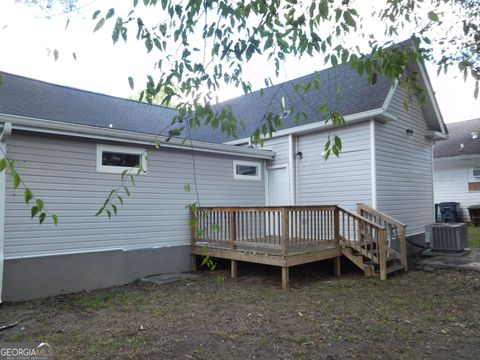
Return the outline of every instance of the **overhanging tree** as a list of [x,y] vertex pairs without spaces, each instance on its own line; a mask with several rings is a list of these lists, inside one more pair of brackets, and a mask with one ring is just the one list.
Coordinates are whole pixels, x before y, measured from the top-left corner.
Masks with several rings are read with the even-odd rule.
[[[241,0],[234,2],[227,0],[132,0],[132,8],[123,14],[114,8],[93,12],[94,32],[110,26],[112,42],[142,41],[145,51],[156,55],[155,70],[149,76],[139,99],[150,101],[163,93],[163,104],[175,103],[179,114],[173,120],[180,127],[210,126],[222,129],[227,135],[235,137],[240,119],[236,118],[229,107],[215,108],[215,94],[224,86],[234,85],[242,88],[245,93],[251,92],[251,85],[244,75],[244,65],[264,57],[271,62],[278,77],[282,63],[292,57],[314,56],[333,66],[348,63],[371,84],[380,76],[384,76],[406,88],[410,101],[415,94],[422,101],[425,95],[417,80],[416,74],[406,71],[408,64],[414,61],[430,61],[436,63],[441,72],[455,65],[464,72],[464,76],[475,79],[474,97],[478,98],[480,74],[480,12],[477,0],[387,0],[368,18],[361,17],[357,7],[361,3],[347,0]],[[285,109],[269,110],[252,134],[252,142],[259,143],[282,126],[281,114]],[[320,117],[327,123],[339,126],[345,123],[344,116],[333,107],[322,104],[318,108]],[[401,30],[408,26],[413,27],[414,33],[408,46],[391,46]],[[370,50],[366,52],[355,46],[347,46],[344,40],[353,35],[369,39]],[[379,35],[368,33],[363,24],[377,20],[383,27],[385,40],[379,41]],[[341,139],[337,137],[325,145],[326,154],[340,155],[342,146]],[[317,78],[310,83],[297,84],[297,92],[323,86]],[[293,106],[290,110],[299,121],[306,120]],[[271,85],[274,81],[266,76],[265,86]],[[128,82],[134,88],[133,78],[129,77]],[[56,0],[64,5],[72,1]]]

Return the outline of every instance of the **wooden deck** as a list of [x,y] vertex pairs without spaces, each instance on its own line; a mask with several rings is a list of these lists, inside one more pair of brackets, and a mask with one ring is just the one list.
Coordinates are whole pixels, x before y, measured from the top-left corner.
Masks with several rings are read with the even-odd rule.
[[192,268],[196,269],[196,255],[231,259],[231,277],[237,277],[237,261],[245,261],[282,267],[282,285],[285,290],[289,288],[289,267],[327,259],[335,259],[335,274],[340,276],[340,258],[343,254],[364,271],[366,276],[379,275],[381,279],[386,279],[388,271],[388,264],[397,261],[406,269],[405,226],[364,205],[359,205],[358,210],[363,216],[334,205],[322,206],[243,207],[201,207],[192,212]]

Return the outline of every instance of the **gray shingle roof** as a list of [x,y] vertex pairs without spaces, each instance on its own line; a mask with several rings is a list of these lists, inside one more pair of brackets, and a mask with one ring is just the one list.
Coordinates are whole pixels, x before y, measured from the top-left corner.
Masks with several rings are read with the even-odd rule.
[[[49,83],[7,73],[1,73],[2,81],[0,85],[0,114],[13,115],[106,128],[158,135],[163,130],[162,134],[166,135],[172,118],[176,113],[176,109],[140,103],[135,101]],[[265,89],[263,95],[258,91],[226,101],[216,106],[218,110],[225,106],[231,106],[238,120],[245,123],[244,127],[239,127],[238,138],[249,137],[268,111],[280,113],[282,98],[284,98],[286,110],[294,105],[296,111],[303,112],[309,115],[309,119],[297,124],[292,114],[283,120],[283,129],[314,122],[324,121],[317,108],[326,102],[331,109],[336,108],[343,116],[381,108],[391,86],[390,80],[380,76],[375,85],[371,85],[347,64],[331,68]],[[219,130],[213,130],[209,125],[192,130],[193,140],[221,143],[231,140]],[[294,85],[313,81],[316,75],[320,82],[320,90],[312,87],[307,93],[300,89],[296,92]],[[341,94],[337,96],[337,88],[342,88]]]
[[0,74],[2,81],[0,85],[0,114],[5,114],[92,126],[103,128],[111,128],[121,130],[151,134],[157,134],[163,129],[170,124],[172,117],[176,114],[176,110],[164,107],[146,104],[131,100],[110,96],[49,83],[3,72]]
[[[258,91],[226,101],[218,105],[217,109],[230,105],[238,121],[244,121],[246,126],[238,129],[238,138],[249,137],[252,133],[262,122],[264,115],[271,112],[280,114],[282,99],[284,97],[285,107],[288,111],[293,104],[297,112],[309,114],[308,120],[303,120],[297,125],[295,115],[290,115],[284,119],[282,129],[287,129],[297,126],[324,120],[318,110],[321,105],[327,103],[330,109],[336,108],[343,116],[381,108],[391,87],[390,79],[380,76],[374,85],[370,85],[365,78],[359,75],[350,65],[346,64],[320,71],[317,75],[313,74],[267,88],[263,95]],[[221,143],[235,139],[226,137],[220,130],[214,131],[209,127],[196,128],[192,135],[198,140]],[[312,86],[309,91],[305,92],[301,89],[295,90],[295,85],[313,81],[317,77],[320,81],[320,90]],[[341,94],[337,96],[337,87],[342,89]]]
[[[480,136],[480,118],[471,120],[448,124],[449,139],[437,142],[434,147],[434,158],[457,156],[461,155],[480,154],[480,137],[478,139],[472,139],[472,132],[477,132],[479,136]],[[461,145],[461,144],[463,144],[463,149]]]

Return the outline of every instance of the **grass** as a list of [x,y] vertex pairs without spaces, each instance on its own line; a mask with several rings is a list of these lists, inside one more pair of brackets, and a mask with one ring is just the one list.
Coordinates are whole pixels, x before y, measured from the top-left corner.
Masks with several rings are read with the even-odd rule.
[[[281,290],[279,269],[242,264],[239,279],[229,279],[227,267],[216,272],[199,271],[193,281],[158,285],[139,282],[123,286],[22,303],[4,304],[0,307],[0,322],[19,320],[19,326],[0,332],[0,341],[46,341],[52,346],[56,358],[81,359],[151,358],[210,359],[214,358],[237,359],[269,359],[356,358],[363,359],[388,358],[400,360],[446,358],[477,359],[480,346],[480,276],[478,272],[440,270],[432,272],[411,271],[394,275],[384,282],[374,279],[365,279],[355,267],[342,264],[342,278],[333,276],[331,263],[296,267],[292,269],[292,289],[288,292]],[[215,280],[219,273],[226,280],[219,285]]]
[[474,248],[479,248],[480,246],[480,227],[470,226],[469,225],[468,229],[469,247]]

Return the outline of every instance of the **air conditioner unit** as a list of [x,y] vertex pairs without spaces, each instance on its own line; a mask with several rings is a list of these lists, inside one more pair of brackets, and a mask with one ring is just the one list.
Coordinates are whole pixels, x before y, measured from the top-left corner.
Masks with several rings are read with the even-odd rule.
[[463,223],[438,223],[434,224],[426,225],[426,239],[430,239],[430,248],[435,251],[463,251],[468,245],[468,239],[467,224]]

